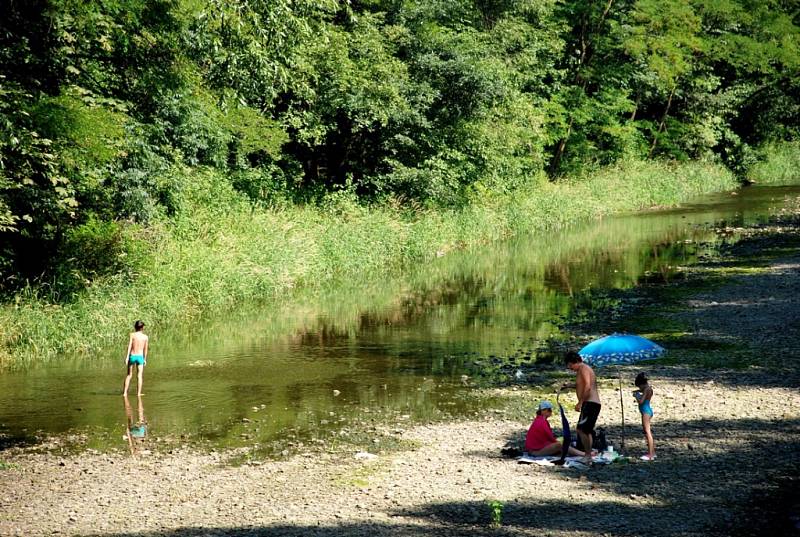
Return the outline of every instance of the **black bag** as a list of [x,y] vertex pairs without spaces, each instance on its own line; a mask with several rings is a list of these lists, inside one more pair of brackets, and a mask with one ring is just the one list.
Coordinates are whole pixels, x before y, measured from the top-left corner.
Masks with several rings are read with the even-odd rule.
[[598,428],[595,432],[593,440],[593,448],[600,452],[606,451],[608,448],[608,444],[604,428]]
[[501,449],[501,456],[508,458],[514,458],[522,456],[525,453],[517,447],[513,446],[508,446],[508,445]]
[[[594,433],[593,437],[592,448],[600,452],[607,450],[608,446],[605,430],[604,428],[597,428]],[[582,445],[581,440],[579,435],[575,435],[576,439],[574,446],[577,449],[581,451],[585,451]]]

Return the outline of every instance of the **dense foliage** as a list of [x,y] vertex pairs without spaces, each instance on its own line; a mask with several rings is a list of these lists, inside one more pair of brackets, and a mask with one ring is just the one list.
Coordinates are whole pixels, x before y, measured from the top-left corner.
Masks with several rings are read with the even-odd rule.
[[0,4],[0,291],[12,292],[31,281],[50,288],[52,298],[70,296],[103,275],[135,273],[135,245],[123,228],[176,219],[201,168],[213,168],[256,205],[283,206],[293,203],[328,202],[340,194],[406,206],[455,206],[628,159],[718,159],[741,175],[758,160],[762,144],[797,139],[800,122],[800,14],[791,0],[424,0],[6,0]]

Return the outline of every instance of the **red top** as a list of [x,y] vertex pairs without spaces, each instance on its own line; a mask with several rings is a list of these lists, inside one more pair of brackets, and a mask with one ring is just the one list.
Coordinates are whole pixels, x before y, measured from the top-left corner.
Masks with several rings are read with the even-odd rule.
[[537,451],[557,441],[547,420],[543,415],[538,415],[532,423],[526,435],[525,450],[529,452]]

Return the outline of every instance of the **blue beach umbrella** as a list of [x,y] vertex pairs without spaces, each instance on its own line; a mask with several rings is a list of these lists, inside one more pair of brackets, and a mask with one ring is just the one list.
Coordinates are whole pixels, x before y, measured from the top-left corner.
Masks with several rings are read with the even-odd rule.
[[[633,334],[615,333],[590,342],[578,352],[584,362],[595,368],[617,365],[630,365],[642,361],[656,359],[666,353],[666,349],[646,338]],[[622,448],[624,448],[625,438],[625,429],[624,408],[622,396],[622,382],[620,369],[619,374],[619,385],[620,401],[622,412]]]
[[640,361],[656,359],[667,351],[662,347],[648,339],[637,335],[614,333],[591,342],[581,349],[578,353],[586,363],[594,367],[601,367],[611,365],[627,365],[636,363]]

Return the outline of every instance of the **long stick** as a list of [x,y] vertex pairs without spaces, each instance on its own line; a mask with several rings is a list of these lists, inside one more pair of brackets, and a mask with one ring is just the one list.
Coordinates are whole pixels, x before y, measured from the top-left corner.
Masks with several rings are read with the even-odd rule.
[[622,435],[621,450],[625,450],[625,426],[624,407],[622,394],[621,381],[621,369],[618,369],[619,377],[619,388],[620,402],[622,418]]

